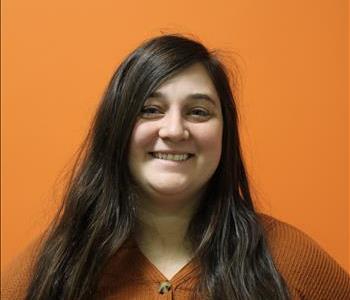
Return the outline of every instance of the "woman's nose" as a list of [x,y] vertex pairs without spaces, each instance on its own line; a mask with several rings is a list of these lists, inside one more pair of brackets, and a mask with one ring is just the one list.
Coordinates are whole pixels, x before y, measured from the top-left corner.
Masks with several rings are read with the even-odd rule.
[[159,131],[159,136],[163,139],[167,139],[169,140],[179,142],[177,141],[187,140],[189,137],[189,132],[185,125],[185,121],[181,115],[180,113],[174,113],[170,114],[170,113],[164,117],[161,124]]

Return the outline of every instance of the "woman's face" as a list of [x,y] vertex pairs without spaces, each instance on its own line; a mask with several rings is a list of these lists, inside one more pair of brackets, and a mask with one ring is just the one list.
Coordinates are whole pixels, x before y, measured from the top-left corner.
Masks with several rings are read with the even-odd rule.
[[196,63],[162,84],[145,102],[142,110],[134,126],[130,142],[129,167],[132,175],[147,198],[162,199],[185,199],[198,196],[214,173],[218,165],[221,156],[223,123],[220,100],[212,82],[206,70],[202,64]]

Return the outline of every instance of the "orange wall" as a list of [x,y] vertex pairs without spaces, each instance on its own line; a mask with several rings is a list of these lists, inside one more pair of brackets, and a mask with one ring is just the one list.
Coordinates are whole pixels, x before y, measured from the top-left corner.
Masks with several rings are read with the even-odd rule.
[[242,86],[239,103],[242,119],[242,136],[249,169],[257,202],[264,211],[298,227],[310,235],[345,268],[349,271],[348,142],[348,64],[347,25],[348,9],[346,0],[292,1],[267,0],[263,1],[240,0],[194,1],[181,0],[175,1],[85,1],[3,0],[2,5],[2,162],[1,258],[3,266],[16,256],[25,246],[44,229],[59,200],[59,187],[55,188],[60,175],[69,162],[87,130],[92,115],[106,84],[114,69],[126,54],[146,38],[164,32],[193,33],[209,46],[235,52],[242,73]]

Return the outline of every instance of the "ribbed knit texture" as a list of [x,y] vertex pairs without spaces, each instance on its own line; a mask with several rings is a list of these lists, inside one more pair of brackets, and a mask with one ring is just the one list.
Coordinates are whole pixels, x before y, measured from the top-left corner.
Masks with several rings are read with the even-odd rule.
[[[277,268],[285,280],[292,295],[293,300],[301,299],[306,300],[350,300],[350,275],[310,237],[295,227],[265,214],[259,214],[266,233],[268,244]],[[194,258],[187,264],[169,281],[171,285],[169,290],[163,286],[163,295],[159,291],[160,285],[168,280],[142,253],[135,242],[130,238],[109,261],[100,280],[97,293],[98,299],[120,299],[149,300],[166,299],[179,300],[190,299],[191,292],[197,286],[200,270],[198,262]],[[1,276],[1,299],[6,300],[24,299],[26,289],[28,285],[28,281],[32,267],[33,258],[37,250],[36,242],[33,242],[7,269]]]

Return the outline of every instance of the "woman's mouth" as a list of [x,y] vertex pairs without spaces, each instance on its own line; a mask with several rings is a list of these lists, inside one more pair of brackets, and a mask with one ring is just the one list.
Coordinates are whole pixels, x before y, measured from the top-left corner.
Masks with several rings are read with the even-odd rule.
[[187,153],[180,153],[174,154],[170,153],[154,152],[150,152],[150,155],[155,158],[158,159],[174,161],[185,161],[189,159],[193,156],[193,154]]

